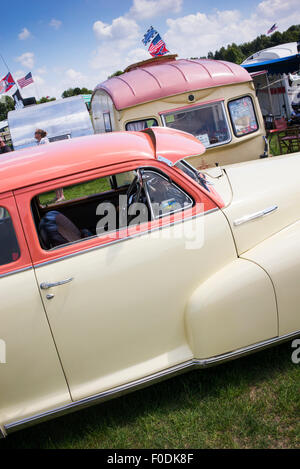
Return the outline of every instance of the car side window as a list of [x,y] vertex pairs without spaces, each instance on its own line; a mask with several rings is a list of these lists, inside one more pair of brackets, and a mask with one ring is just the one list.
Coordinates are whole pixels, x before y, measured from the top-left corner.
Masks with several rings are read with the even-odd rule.
[[116,174],[60,188],[63,195],[63,200],[56,198],[57,189],[35,196],[32,200],[31,207],[41,247],[46,250],[55,249],[61,246],[94,237],[104,235],[122,230],[127,227],[137,226],[163,216],[184,210],[193,205],[193,200],[163,173],[147,168],[139,168],[134,170]]
[[193,199],[166,177],[153,171],[143,171],[143,179],[145,184],[154,218],[158,218],[163,216],[190,208],[193,204]]
[[[41,246],[45,250],[54,249],[63,245],[80,241],[124,228],[124,219],[118,214],[123,213],[123,206],[120,208],[120,201],[126,198],[127,191],[136,177],[136,171],[128,171],[123,173],[115,174],[55,189],[38,195],[34,197],[31,204],[32,212]],[[113,220],[108,226],[104,225],[99,228],[101,218],[105,219],[108,211]],[[63,197],[57,198],[58,191]]]
[[18,260],[20,256],[20,250],[11,217],[7,209],[1,206],[0,207],[0,265],[9,264]]

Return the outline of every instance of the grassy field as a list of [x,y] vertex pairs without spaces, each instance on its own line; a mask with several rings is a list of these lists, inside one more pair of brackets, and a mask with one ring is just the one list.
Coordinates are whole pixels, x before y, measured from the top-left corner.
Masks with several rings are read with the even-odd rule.
[[53,420],[11,435],[5,440],[0,441],[0,449],[11,448],[111,448],[122,449],[163,448],[167,449],[176,448],[194,449],[199,448],[300,448],[300,365],[293,364],[291,360],[291,342],[214,368],[191,372],[109,402]]
[[[278,139],[276,135],[273,135],[271,140],[269,136],[270,152],[270,154],[274,156],[277,156],[281,154],[279,146]],[[287,149],[285,147],[284,150],[282,154],[286,154],[287,153]],[[285,135],[284,131],[283,133],[279,134],[279,136],[283,136]]]
[[[84,183],[74,185],[64,188],[64,196],[66,201],[73,200],[78,198],[96,194],[106,191],[110,190],[111,188],[108,177],[107,177],[97,179]],[[41,204],[50,206],[55,200],[55,192],[51,191],[40,195],[39,198]]]

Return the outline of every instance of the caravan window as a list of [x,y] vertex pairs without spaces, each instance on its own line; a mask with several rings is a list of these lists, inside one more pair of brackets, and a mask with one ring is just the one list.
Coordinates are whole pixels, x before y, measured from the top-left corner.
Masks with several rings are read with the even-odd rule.
[[125,125],[126,131],[138,131],[155,126],[158,126],[157,120],[153,118],[148,119],[141,120],[129,122]]
[[226,117],[223,102],[215,102],[199,106],[186,108],[178,111],[166,113],[162,117],[165,126],[191,133],[203,143],[205,147],[210,147],[228,143],[231,139],[230,131]]
[[237,137],[240,137],[254,132],[258,130],[258,124],[254,109],[252,100],[250,96],[244,96],[244,97],[231,101],[228,104],[229,111],[231,119],[234,132]]

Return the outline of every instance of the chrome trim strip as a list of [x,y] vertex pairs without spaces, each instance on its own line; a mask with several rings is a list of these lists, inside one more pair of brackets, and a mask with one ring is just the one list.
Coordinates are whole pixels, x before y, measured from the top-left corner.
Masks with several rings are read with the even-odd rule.
[[29,267],[19,269],[9,272],[5,273],[0,275],[0,278],[5,277],[18,273],[33,269],[33,266],[27,266]]
[[238,219],[234,220],[233,224],[234,226],[238,226],[245,223],[255,219],[263,217],[273,212],[278,209],[278,206],[276,205],[272,205],[274,206],[269,207],[257,212],[251,213],[253,214],[246,215]]
[[20,420],[3,426],[2,433],[9,433],[33,424],[39,422],[48,420],[57,414],[64,415],[73,411],[88,407],[97,403],[104,402],[135,390],[143,388],[149,385],[169,378],[176,375],[199,368],[205,368],[241,357],[289,340],[300,335],[300,329],[298,331],[281,336],[269,339],[231,352],[206,359],[192,359],[183,363],[134,381],[126,384],[74,402],[58,408]]
[[164,163],[169,166],[171,167],[175,165],[175,163],[174,163],[168,159],[160,155],[157,155],[157,160]]
[[[64,259],[71,258],[89,252],[104,248],[111,245],[122,242],[154,232],[168,227],[177,225],[177,224],[192,220],[194,219],[214,212],[220,210],[218,207],[205,211],[193,216],[182,219],[166,225],[157,227],[143,232],[138,233],[116,240],[103,244],[84,249],[74,253],[68,254],[59,258],[43,262],[38,264],[34,264],[34,268],[36,269],[43,266],[58,262]],[[80,240],[73,243],[68,244],[69,247],[72,244],[76,244],[84,242],[84,240]],[[93,237],[88,239],[94,239],[98,236]],[[59,252],[59,248],[54,250]],[[67,246],[66,244],[61,247]]]

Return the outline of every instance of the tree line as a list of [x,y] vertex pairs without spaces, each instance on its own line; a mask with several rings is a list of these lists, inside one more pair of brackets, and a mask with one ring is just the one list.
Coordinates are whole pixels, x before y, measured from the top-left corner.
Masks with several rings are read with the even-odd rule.
[[246,58],[259,51],[271,47],[286,43],[300,41],[300,24],[289,27],[286,31],[281,33],[277,31],[269,36],[265,35],[261,35],[252,41],[243,43],[239,45],[233,43],[214,52],[208,52],[207,57],[208,59],[223,60],[235,63],[240,65]]

